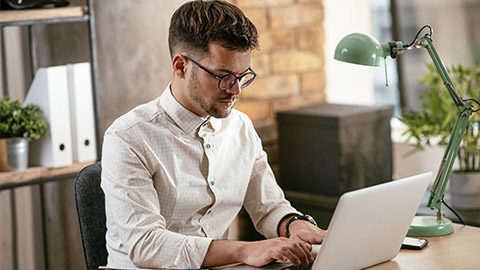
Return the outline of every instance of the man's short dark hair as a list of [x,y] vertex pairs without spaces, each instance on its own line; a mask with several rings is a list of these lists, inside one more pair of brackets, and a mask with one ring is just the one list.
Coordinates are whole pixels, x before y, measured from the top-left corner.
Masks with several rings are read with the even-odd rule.
[[168,41],[170,53],[172,58],[178,51],[184,50],[192,53],[205,54],[209,54],[209,43],[216,42],[227,49],[235,51],[245,51],[258,48],[258,35],[257,30],[253,23],[247,18],[239,8],[227,2],[220,0],[205,1],[203,0],[199,0],[186,3],[176,10],[171,19]]

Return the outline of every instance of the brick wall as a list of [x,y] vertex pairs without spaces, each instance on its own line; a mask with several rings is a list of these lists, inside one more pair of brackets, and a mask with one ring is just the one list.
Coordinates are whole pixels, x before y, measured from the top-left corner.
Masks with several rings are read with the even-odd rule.
[[323,49],[324,37],[323,19],[324,15],[322,0],[228,0],[243,10],[256,26],[259,32],[260,49],[252,54],[252,61],[251,65],[257,74],[256,80],[247,88],[243,91],[235,108],[246,113],[252,119],[263,142],[269,157],[269,161],[278,177],[278,146],[277,141],[276,112],[325,102],[325,94],[326,78],[324,68],[324,53]]

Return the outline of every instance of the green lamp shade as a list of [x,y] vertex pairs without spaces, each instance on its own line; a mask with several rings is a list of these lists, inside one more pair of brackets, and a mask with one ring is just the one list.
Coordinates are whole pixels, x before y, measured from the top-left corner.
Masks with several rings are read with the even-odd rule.
[[353,33],[346,36],[338,43],[335,50],[334,59],[341,61],[357,64],[371,66],[380,66],[383,59],[385,57],[383,51],[381,44],[374,38],[368,35],[364,34],[357,33]]

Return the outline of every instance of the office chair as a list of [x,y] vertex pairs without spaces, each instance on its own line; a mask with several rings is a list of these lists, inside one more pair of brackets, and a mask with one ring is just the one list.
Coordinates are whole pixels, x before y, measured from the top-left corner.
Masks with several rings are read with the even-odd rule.
[[108,254],[106,248],[106,242],[105,238],[106,230],[105,197],[100,185],[101,175],[101,161],[87,166],[80,171],[76,178],[74,187],[76,204],[85,258],[86,262],[87,270],[96,270],[100,266],[105,266],[107,263],[107,258]]

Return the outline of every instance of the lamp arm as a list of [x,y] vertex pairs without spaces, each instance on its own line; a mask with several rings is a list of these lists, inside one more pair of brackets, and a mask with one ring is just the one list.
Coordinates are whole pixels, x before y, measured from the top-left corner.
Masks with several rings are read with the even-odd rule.
[[434,46],[431,37],[428,35],[426,35],[420,39],[421,45],[426,48],[435,66],[437,71],[441,77],[443,82],[452,98],[454,101],[458,111],[461,112],[464,105],[464,101],[463,100],[456,89],[454,84],[448,72],[440,58]]
[[469,119],[472,113],[472,107],[466,108],[463,112],[459,113],[458,117],[455,123],[454,128],[451,135],[449,140],[444,154],[436,177],[434,183],[430,192],[430,197],[428,203],[428,207],[432,208],[432,209],[436,208],[440,213],[441,209],[441,206],[446,186],[450,177],[455,160],[458,153],[463,136],[464,136]]
[[450,177],[455,160],[457,155],[471,115],[473,111],[473,107],[465,102],[460,96],[453,83],[448,72],[436,51],[432,40],[429,35],[426,35],[420,39],[422,47],[426,48],[442,80],[454,102],[457,107],[458,113],[458,117],[455,123],[454,128],[450,137],[434,183],[430,192],[430,197],[428,203],[428,207],[438,210],[437,219],[442,219],[441,206],[446,186]]

